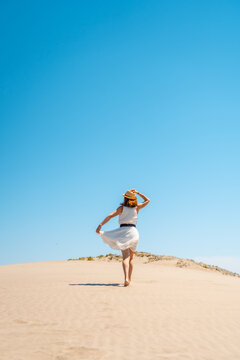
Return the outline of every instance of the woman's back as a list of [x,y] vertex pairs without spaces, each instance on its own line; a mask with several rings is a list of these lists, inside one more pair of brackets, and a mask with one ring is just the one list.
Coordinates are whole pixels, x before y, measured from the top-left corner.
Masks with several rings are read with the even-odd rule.
[[119,224],[132,224],[136,225],[137,223],[137,208],[135,207],[131,207],[123,206],[122,212],[119,216]]

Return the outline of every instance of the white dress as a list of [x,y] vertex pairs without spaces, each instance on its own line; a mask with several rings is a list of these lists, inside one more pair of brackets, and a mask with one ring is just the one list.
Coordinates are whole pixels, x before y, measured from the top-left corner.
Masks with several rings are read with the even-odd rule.
[[[100,231],[100,235],[105,243],[107,243],[111,248],[120,250],[124,250],[129,248],[133,251],[135,251],[138,244],[139,238],[139,233],[135,226],[124,226],[111,231]],[[122,212],[119,216],[119,224],[132,224],[136,225],[137,221],[137,211],[136,207],[129,207],[123,206]]]

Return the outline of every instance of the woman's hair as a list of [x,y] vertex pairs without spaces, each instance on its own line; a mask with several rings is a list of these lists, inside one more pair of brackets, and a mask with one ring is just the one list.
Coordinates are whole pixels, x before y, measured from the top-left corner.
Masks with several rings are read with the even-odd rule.
[[137,205],[137,199],[133,200],[135,199],[131,199],[124,197],[124,201],[120,204],[127,207],[136,207]]

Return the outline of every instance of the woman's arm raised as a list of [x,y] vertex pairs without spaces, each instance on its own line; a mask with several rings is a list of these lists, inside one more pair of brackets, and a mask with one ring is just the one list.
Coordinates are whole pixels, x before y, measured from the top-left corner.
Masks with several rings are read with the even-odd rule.
[[139,210],[145,207],[150,201],[151,200],[144,195],[134,189],[129,190],[133,192],[138,195],[145,201],[139,204],[138,205],[138,210]]
[[122,214],[122,208],[124,207],[120,206],[116,209],[116,210],[107,216],[99,225],[96,230],[96,234],[97,232],[99,235],[102,226],[107,223],[110,219],[120,214],[121,212]]

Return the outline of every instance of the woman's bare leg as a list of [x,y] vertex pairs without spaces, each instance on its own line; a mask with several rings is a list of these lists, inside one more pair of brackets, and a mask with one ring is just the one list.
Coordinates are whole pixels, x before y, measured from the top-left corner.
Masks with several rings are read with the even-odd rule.
[[129,249],[125,249],[127,250],[122,250],[122,254],[123,258],[122,264],[124,273],[124,277],[125,279],[124,284],[125,286],[129,285],[129,262],[130,254]]
[[129,266],[129,274],[128,279],[129,277],[129,281],[130,283],[131,279],[133,268],[133,262],[134,252],[130,249],[129,248],[130,253]]

